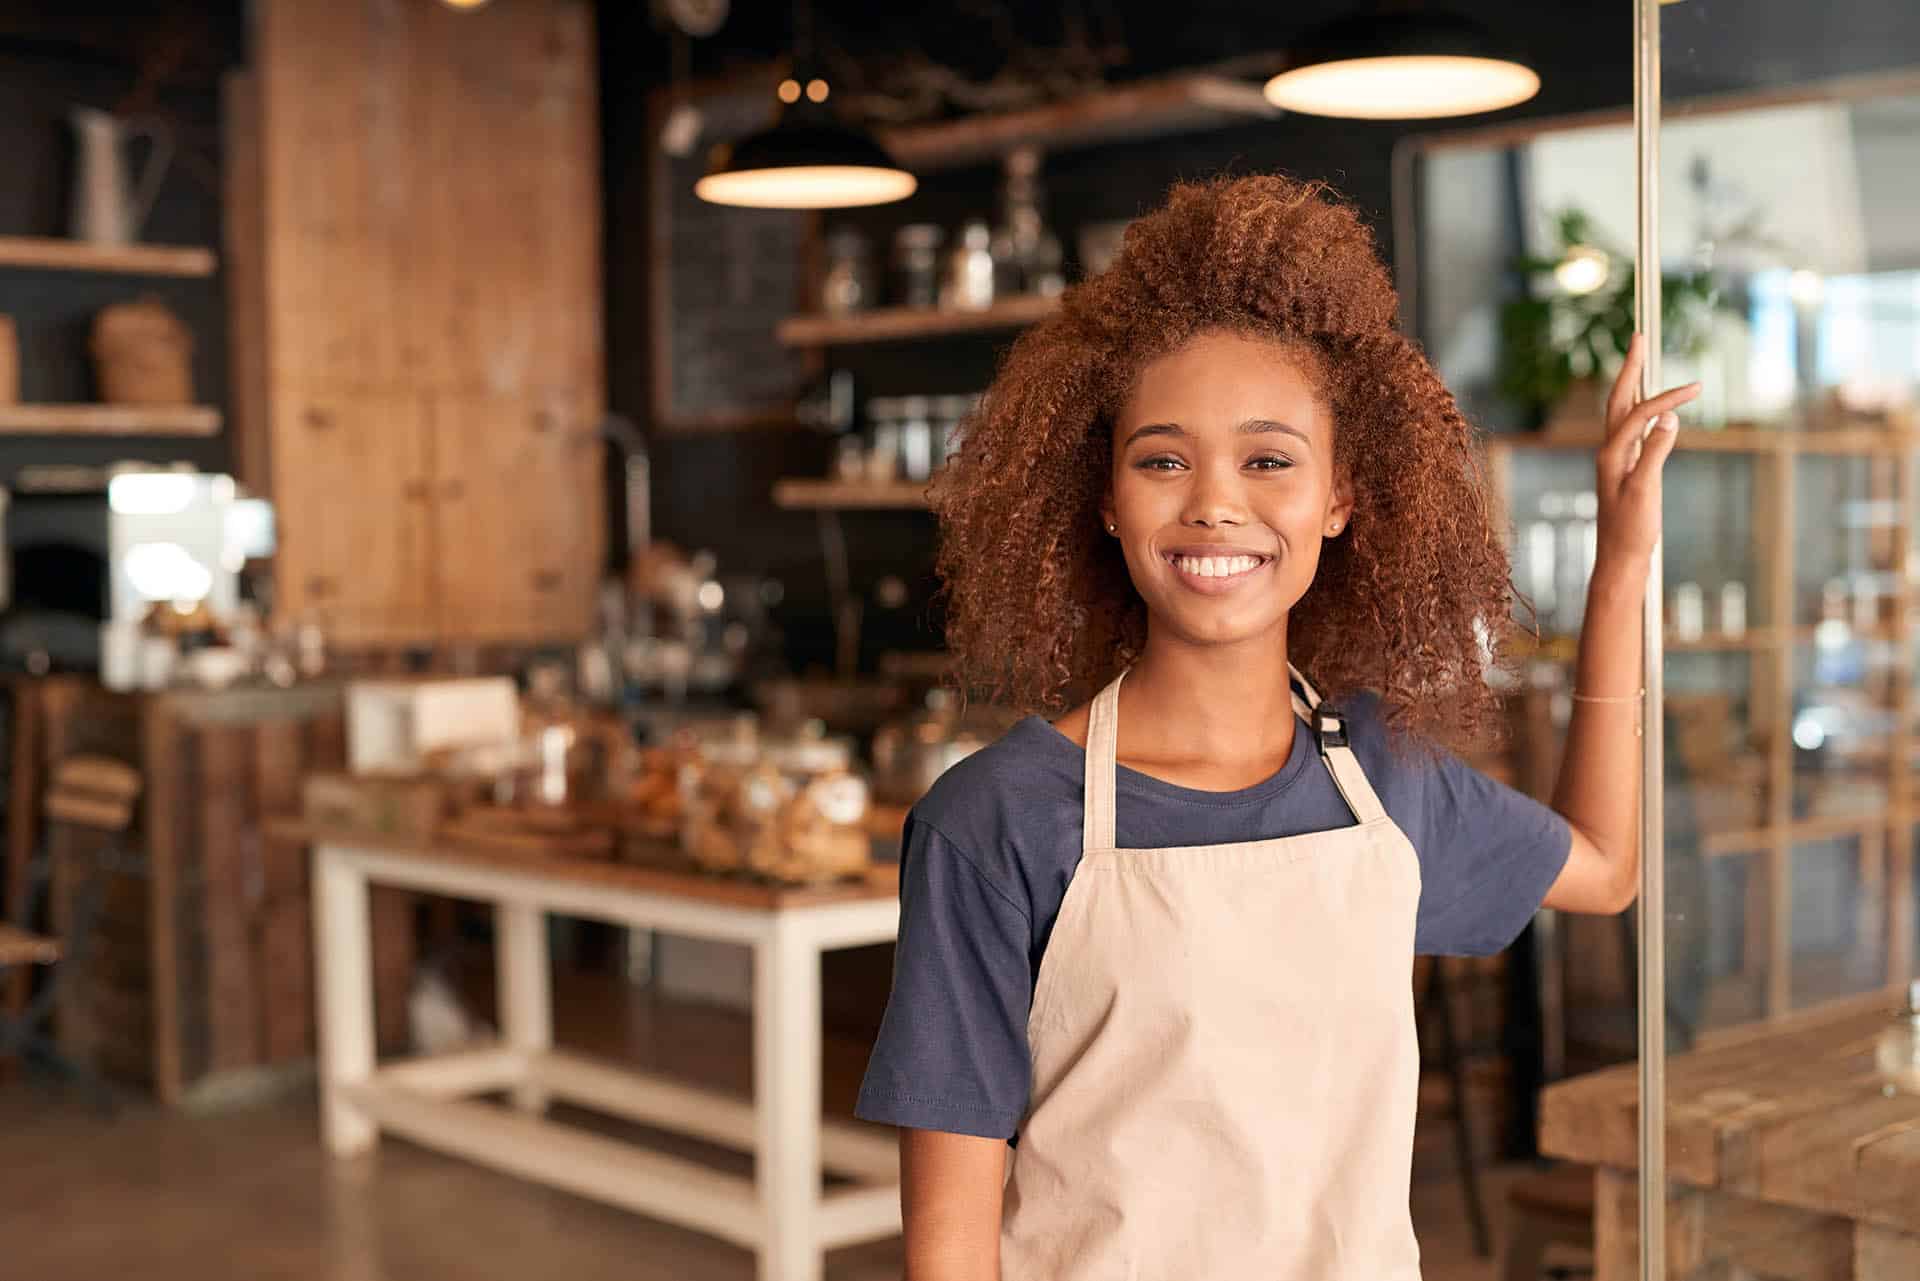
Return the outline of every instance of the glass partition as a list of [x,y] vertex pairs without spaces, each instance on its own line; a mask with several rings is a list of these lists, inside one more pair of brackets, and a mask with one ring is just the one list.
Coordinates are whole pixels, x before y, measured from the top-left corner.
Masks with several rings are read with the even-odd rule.
[[[1648,1042],[1632,958],[1647,944],[1639,917],[1555,921],[1538,952],[1548,1084],[1538,1107],[1543,1154],[1595,1172],[1595,1271],[1600,1278],[1920,1277],[1920,1021],[1897,1018],[1920,968],[1920,914],[1911,777],[1920,759],[1912,685],[1920,650],[1920,451],[1920,5],[1844,0],[1819,6],[1688,0],[1658,13],[1661,107],[1654,200],[1663,386],[1701,380],[1667,471],[1661,574],[1662,784],[1647,798],[1662,819],[1661,1056],[1648,1067],[1666,1108],[1661,1221],[1640,1220],[1639,1048]],[[1601,397],[1634,326],[1638,226],[1634,119],[1627,113],[1421,139],[1400,157],[1396,254],[1409,320],[1486,438],[1487,457],[1510,537],[1526,639],[1513,723],[1542,797],[1554,780],[1593,545],[1592,452],[1601,428]],[[1664,1224],[1663,1250],[1642,1258],[1641,1239]]]

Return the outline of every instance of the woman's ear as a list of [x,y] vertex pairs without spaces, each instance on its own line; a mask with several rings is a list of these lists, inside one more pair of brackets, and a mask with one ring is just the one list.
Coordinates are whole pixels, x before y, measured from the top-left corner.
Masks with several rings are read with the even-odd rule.
[[1343,474],[1336,478],[1328,510],[1327,523],[1327,536],[1335,536],[1345,529],[1350,522],[1354,504],[1352,486],[1348,477]]
[[1102,529],[1110,534],[1115,533],[1117,529],[1117,519],[1111,490],[1101,500],[1099,511]]

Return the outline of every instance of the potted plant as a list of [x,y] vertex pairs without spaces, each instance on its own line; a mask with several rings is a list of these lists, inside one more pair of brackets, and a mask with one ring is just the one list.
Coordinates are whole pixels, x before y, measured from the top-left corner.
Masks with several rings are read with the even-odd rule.
[[[1602,244],[1587,213],[1567,208],[1554,218],[1555,253],[1519,256],[1512,264],[1525,280],[1525,292],[1501,308],[1498,384],[1502,394],[1542,419],[1545,429],[1553,434],[1597,435],[1604,418],[1605,388],[1623,360],[1634,329],[1635,272],[1632,257]],[[1692,362],[1707,354],[1711,345],[1712,312],[1721,303],[1711,274],[1704,271],[1662,272],[1662,352]]]

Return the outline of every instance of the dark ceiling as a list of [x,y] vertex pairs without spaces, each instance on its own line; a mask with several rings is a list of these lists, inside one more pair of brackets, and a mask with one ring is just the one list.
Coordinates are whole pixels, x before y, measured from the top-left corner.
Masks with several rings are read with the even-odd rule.
[[[1291,3],[1250,3],[1246,0],[1077,0],[1044,4],[1005,0],[954,0],[916,6],[880,6],[868,0],[814,0],[811,22],[816,50],[869,71],[919,53],[979,79],[991,75],[1017,46],[1057,49],[1074,23],[1097,41],[1118,34],[1128,57],[1111,75],[1123,78],[1236,61],[1251,79],[1261,61],[1281,58],[1290,42],[1318,22],[1365,7],[1444,8],[1473,17],[1511,42],[1543,75],[1542,93],[1513,114],[1535,116],[1622,106],[1631,100],[1632,0],[1453,0],[1425,6],[1417,0],[1295,0]],[[1920,2],[1911,0],[1685,0],[1662,9],[1666,91],[1670,97],[1779,86],[1854,73],[1920,65]],[[716,36],[693,43],[693,72],[704,75],[782,55],[792,47],[793,7],[790,0],[734,0],[733,12]],[[601,0],[609,97],[659,83],[670,63],[667,42],[650,19],[648,0]]]
[[[1184,0],[1150,3],[1139,0],[950,0],[911,6],[876,5],[872,0],[812,0],[816,51],[869,73],[915,55],[951,67],[969,79],[985,79],[1019,49],[1044,58],[1077,26],[1094,46],[1124,45],[1125,57],[1109,74],[1122,79],[1238,59],[1254,77],[1261,59],[1280,56],[1295,37],[1318,21],[1362,7],[1353,0]],[[1901,0],[1685,0],[1662,11],[1669,95],[1766,86],[1920,63],[1920,2]],[[245,57],[244,0],[59,0],[0,0],[0,56],[81,60],[116,66],[159,87],[204,90]],[[1535,115],[1623,104],[1630,94],[1630,0],[1454,0],[1424,7],[1419,0],[1383,0],[1386,6],[1450,8],[1476,18],[1512,41],[1543,72],[1543,93],[1521,113]],[[599,0],[608,97],[616,99],[652,88],[668,78],[671,50],[650,12],[658,0]],[[782,55],[792,47],[792,0],[733,0],[733,11],[717,36],[692,44],[693,70],[701,75]],[[316,3],[363,3],[369,0],[312,0]]]

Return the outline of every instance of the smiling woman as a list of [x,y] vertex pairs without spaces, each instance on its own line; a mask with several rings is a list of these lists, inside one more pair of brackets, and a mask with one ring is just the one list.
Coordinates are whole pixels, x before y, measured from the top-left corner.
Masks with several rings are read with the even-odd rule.
[[[1085,698],[1144,653],[1148,615],[1164,603],[1168,624],[1229,632],[1249,625],[1232,605],[1286,616],[1285,653],[1332,698],[1366,687],[1379,691],[1389,724],[1444,743],[1483,739],[1497,721],[1484,663],[1511,616],[1508,567],[1469,426],[1417,347],[1394,328],[1397,300],[1362,220],[1322,185],[1263,176],[1176,187],[1164,207],[1134,222],[1113,267],[1067,294],[1059,311],[1017,341],[936,498],[951,645],[966,677],[1025,710],[1059,711]],[[1275,523],[1251,522],[1257,539],[1181,525],[1180,511],[1205,506],[1276,508]],[[1200,559],[1237,554],[1266,558],[1238,576],[1161,559],[1174,553]],[[1218,606],[1203,619],[1179,600],[1215,596]],[[1279,575],[1281,591],[1242,592],[1237,587]]]
[[1091,1281],[1117,1276],[1271,1277],[1294,1281],[1418,1281],[1420,1254],[1407,1218],[1418,1057],[1408,974],[1416,953],[1485,953],[1505,948],[1543,902],[1567,911],[1620,912],[1635,882],[1635,613],[1659,527],[1659,471],[1673,444],[1672,413],[1692,388],[1636,402],[1638,344],[1616,387],[1597,464],[1602,527],[1582,646],[1580,706],[1552,809],[1476,771],[1445,745],[1475,735],[1497,706],[1486,672],[1510,623],[1508,573],[1468,425],[1420,352],[1393,328],[1396,300],[1361,222],[1317,186],[1262,176],[1183,188],[1129,230],[1120,258],[1014,346],[937,498],[951,642],[967,678],[1058,719],[1033,715],[940,777],[906,821],[893,986],[856,1115],[900,1127],[908,1275]]

